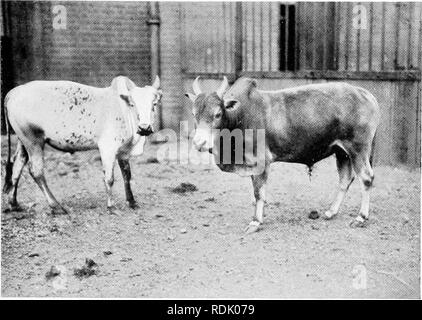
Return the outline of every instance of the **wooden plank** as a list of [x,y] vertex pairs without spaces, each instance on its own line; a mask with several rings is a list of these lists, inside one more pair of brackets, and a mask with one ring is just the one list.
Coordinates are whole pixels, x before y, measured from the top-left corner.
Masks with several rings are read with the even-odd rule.
[[223,64],[224,72],[227,72],[228,67],[227,66],[228,61],[227,56],[227,29],[230,33],[230,31],[226,26],[226,20],[227,22],[226,15],[226,3],[224,2],[222,2],[222,7],[223,27]]
[[263,71],[263,62],[264,58],[263,53],[264,46],[263,45],[263,37],[264,39],[263,30],[264,26],[263,17],[263,2],[259,2],[259,7],[260,21],[259,25],[260,33],[260,44],[259,48],[260,54],[260,71]]
[[421,114],[422,94],[422,83],[418,81],[417,86],[417,90],[418,96],[417,94],[416,115],[416,141],[415,146],[416,150],[415,151],[416,161],[415,163],[417,167],[421,167]]
[[[229,34],[230,38],[229,47],[232,48],[234,47],[233,34],[235,29],[233,25],[233,20],[234,22],[233,15],[233,4],[231,3],[229,3],[229,16],[230,32]],[[230,60],[231,62],[230,71],[233,71],[233,66],[235,63],[234,54],[234,50],[230,50]]]
[[315,2],[313,2],[312,21],[312,64],[312,69],[315,70],[316,70],[316,57],[317,53],[316,48],[316,15],[317,7],[316,9],[317,3]]
[[299,70],[300,66],[300,59],[299,57],[301,56],[300,47],[300,37],[301,31],[299,25],[300,27],[299,20],[299,12],[300,4],[297,4],[295,7],[295,26],[296,34],[294,38],[295,40],[295,47],[294,45],[295,51],[296,62],[295,65],[295,70]]
[[236,2],[236,15],[235,19],[236,23],[235,28],[235,73],[236,77],[241,73],[243,65],[243,37],[242,32],[243,34],[242,13],[242,2]]
[[287,3],[285,6],[285,35],[284,40],[285,38],[284,49],[284,70],[287,71],[288,69],[288,54],[289,28],[289,6]]
[[406,101],[407,97],[405,97],[405,85],[401,82],[397,82],[395,88],[394,95],[394,103],[392,104],[391,113],[392,117],[391,126],[393,129],[392,143],[393,143],[393,163],[405,164],[407,161],[408,152],[406,142],[408,134],[409,123],[407,123],[406,115],[404,111],[407,105]]
[[[216,57],[214,49],[215,49],[215,41],[216,41],[214,32],[211,32],[210,43],[210,48],[206,48],[205,53],[208,59],[209,57],[210,61],[210,64],[209,62],[210,68],[211,66],[211,72],[215,72],[216,68],[215,67],[215,57]],[[208,68],[207,67],[207,71],[210,71]],[[210,51],[207,50],[210,49]]]
[[417,116],[418,104],[418,82],[400,82],[403,87],[403,99],[404,107],[403,111],[406,119],[405,126],[406,124],[405,130],[407,134],[404,138],[405,138],[405,150],[407,151],[406,160],[406,164],[412,166],[416,166],[418,163],[417,159],[418,157],[416,144],[421,143],[418,140],[418,132],[417,134],[418,126]]
[[249,37],[249,32],[248,27],[249,29],[248,21],[249,17],[248,14],[249,6],[246,2],[243,8],[243,27],[244,25],[243,34],[243,60],[244,66],[243,70],[249,70],[250,52],[249,48],[250,44]]
[[400,27],[401,9],[401,5],[400,3],[396,3],[396,13],[395,40],[395,64],[397,64],[393,67],[396,69],[396,68],[399,64],[399,50],[400,42],[399,44],[400,34]]
[[[188,69],[187,61],[188,61],[187,51],[186,30],[186,10],[185,5],[184,3],[180,3],[179,8],[179,12],[181,24],[180,40],[181,44],[181,66],[182,72],[186,72]],[[156,15],[158,15],[158,9],[154,9],[157,11]]]
[[351,3],[347,2],[346,5],[346,11],[347,9],[346,16],[347,16],[346,29],[345,49],[345,70],[348,70],[349,68],[349,50],[350,36],[351,16],[351,7],[350,9]]
[[372,69],[372,60],[373,42],[373,27],[374,11],[373,4],[371,1],[370,6],[370,11],[369,15],[370,19],[369,24],[370,22],[369,29],[369,42],[368,63],[368,70],[371,71]]
[[225,76],[228,78],[229,82],[234,82],[237,78],[235,73],[227,72],[219,72],[215,73],[207,72],[187,72],[182,74],[183,78],[188,79],[194,79],[199,76],[203,79],[216,79],[220,80]]
[[252,50],[251,48],[252,54],[252,70],[254,71],[256,70],[255,57],[256,48],[255,43],[255,39],[256,35],[255,30],[255,3],[253,2],[251,2],[252,12]]
[[416,112],[418,108],[418,82],[409,82],[401,81],[395,83],[394,97],[391,106],[391,118],[392,136],[393,164],[403,164],[413,166],[417,165],[417,150],[416,145],[418,141]]
[[244,59],[243,60],[244,66],[244,70],[248,70],[249,60],[249,52],[248,48],[249,44],[248,33],[248,5],[246,4],[243,8],[243,23],[244,27],[243,41],[243,55]]
[[322,59],[322,70],[325,71],[326,69],[327,49],[327,40],[328,42],[327,33],[327,3],[325,2],[322,3],[323,7],[323,17],[322,21],[323,27],[323,33],[322,40],[323,44]]
[[[361,32],[360,25],[358,29],[357,27],[357,32],[356,49],[356,71],[360,71],[360,63],[361,49],[360,44],[361,46],[360,40],[361,36]],[[360,1],[358,4],[359,5],[361,5]]]
[[[337,27],[333,29],[334,33],[334,70],[338,70],[339,68],[339,32],[338,27]],[[340,21],[339,16],[339,12],[340,8],[338,3],[336,1],[334,4],[334,26],[338,26]]]
[[[222,64],[221,43],[221,32],[220,27],[221,29],[221,23],[218,19],[216,16],[214,21],[217,21],[216,26],[216,58],[217,70],[221,72],[222,71],[224,71],[224,67],[222,66],[223,62]],[[218,17],[221,17],[222,15],[220,12],[219,13]],[[218,5],[219,9],[221,9],[220,5],[219,7]]]
[[415,9],[414,7],[414,3],[409,3],[408,22],[408,34],[407,59],[407,69],[410,69],[412,64],[412,49],[411,51],[412,45],[412,25],[414,20],[414,16],[413,14]]
[[384,71],[385,69],[385,31],[386,27],[385,18],[385,11],[386,5],[384,1],[382,4],[382,22],[381,41],[381,71]]
[[269,60],[268,67],[269,71],[272,71],[272,61],[273,57],[272,42],[272,5],[274,4],[270,3],[269,2],[268,13],[269,32],[269,40],[268,44],[269,54]]
[[269,72],[249,71],[242,72],[240,75],[257,78],[263,78],[282,79],[286,78],[297,79],[326,79],[339,80],[343,79],[360,80],[398,81],[421,81],[421,70],[381,72],[370,71],[362,71],[358,72],[354,71],[338,71],[328,70],[324,71],[318,70],[304,70],[295,72],[273,71]]
[[10,17],[9,15],[10,13],[9,8],[10,4],[9,3],[5,1],[1,1],[2,23],[3,35],[8,36],[10,36],[10,20],[9,22]]
[[[338,80],[366,80],[389,81],[421,81],[421,71],[417,70],[408,71],[376,72],[360,71],[362,72],[346,71],[338,71],[326,70],[325,72],[321,71],[310,71],[298,71],[294,72],[274,71],[263,72],[257,71],[243,71],[239,72],[239,76],[245,76],[255,78],[278,79],[315,79]],[[226,76],[235,78],[235,73],[225,72],[187,72],[184,74],[188,77],[197,77],[194,75],[199,75],[212,78]]]
[[419,11],[420,11],[419,24],[419,42],[418,49],[419,47],[418,61],[418,65],[419,69],[422,69],[422,6]]

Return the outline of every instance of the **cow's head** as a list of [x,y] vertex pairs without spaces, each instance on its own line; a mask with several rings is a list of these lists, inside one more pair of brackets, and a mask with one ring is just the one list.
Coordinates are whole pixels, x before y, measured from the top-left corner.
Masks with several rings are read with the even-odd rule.
[[130,107],[136,108],[138,116],[138,129],[137,133],[143,136],[147,136],[153,133],[154,114],[156,107],[160,102],[162,94],[162,90],[160,88],[160,80],[157,75],[154,82],[151,86],[137,87],[132,81],[125,77],[118,77],[120,78],[124,78],[119,80],[117,85],[118,87],[119,97]]
[[214,144],[214,135],[215,129],[220,129],[224,128],[225,122],[225,115],[226,111],[223,104],[223,96],[229,86],[227,78],[225,76],[222,83],[217,91],[207,94],[202,92],[199,85],[199,77],[197,77],[193,83],[193,90],[194,94],[190,93],[184,94],[193,102],[193,106],[192,110],[195,121],[195,134],[193,139],[193,143],[196,149],[200,151],[205,151],[212,152],[212,148]]
[[233,85],[226,93],[223,100],[223,104],[226,109],[230,109],[232,113],[237,113],[241,111],[247,113],[256,103],[256,92],[257,82],[255,79],[247,78],[239,78]]

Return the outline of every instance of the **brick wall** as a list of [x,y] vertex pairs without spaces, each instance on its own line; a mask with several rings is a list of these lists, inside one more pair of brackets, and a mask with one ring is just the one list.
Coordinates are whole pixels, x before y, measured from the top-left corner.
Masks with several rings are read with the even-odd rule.
[[[120,75],[126,75],[139,85],[144,85],[150,83],[150,52],[149,29],[146,23],[148,16],[148,3],[144,2],[55,2],[11,2],[12,21],[10,35],[12,39],[15,59],[14,74],[14,83],[18,84],[37,79],[66,79],[92,85],[103,86],[109,85],[113,77]],[[56,29],[52,26],[54,15],[51,9],[57,5],[63,5],[66,10],[67,24],[65,29]]]

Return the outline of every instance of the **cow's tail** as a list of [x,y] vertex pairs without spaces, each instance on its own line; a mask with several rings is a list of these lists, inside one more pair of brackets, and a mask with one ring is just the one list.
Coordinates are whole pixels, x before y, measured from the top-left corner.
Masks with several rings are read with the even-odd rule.
[[372,142],[370,155],[369,160],[370,164],[372,168],[374,167],[373,162],[374,155],[375,151],[376,139],[376,132],[375,132]]
[[7,135],[8,149],[7,160],[5,168],[5,182],[3,188],[3,192],[6,193],[10,192],[10,191],[13,187],[12,177],[13,171],[13,163],[11,159],[11,135],[10,124],[8,116],[7,107],[8,95],[6,95],[4,102],[4,106],[5,110],[4,110],[6,129]]

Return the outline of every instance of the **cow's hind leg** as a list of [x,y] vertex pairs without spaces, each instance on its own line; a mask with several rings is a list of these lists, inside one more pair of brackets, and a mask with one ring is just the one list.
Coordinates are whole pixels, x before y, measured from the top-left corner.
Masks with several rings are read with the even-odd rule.
[[372,168],[370,164],[369,155],[359,154],[352,158],[352,162],[354,170],[358,177],[360,182],[362,195],[361,205],[359,213],[355,220],[351,222],[351,227],[364,227],[369,217],[369,208],[370,194],[370,190],[372,186],[374,178],[374,173]]
[[268,168],[261,174],[252,176],[252,181],[256,203],[255,204],[255,214],[252,221],[249,224],[245,231],[246,233],[250,233],[258,231],[260,226],[263,222],[265,202],[266,198],[266,184],[268,176]]
[[42,191],[48,203],[52,210],[52,214],[66,214],[67,212],[58,202],[50,190],[46,182],[44,174],[44,153],[43,146],[38,144],[33,144],[26,146],[29,156],[29,170],[31,175],[35,181]]
[[128,159],[118,159],[118,163],[121,170],[124,182],[124,183],[126,198],[130,208],[135,209],[139,208],[139,206],[134,198],[131,188],[130,182],[131,178],[131,173],[130,164]]
[[28,154],[25,148],[22,143],[18,140],[17,148],[15,153],[13,157],[13,164],[11,182],[11,189],[13,189],[13,194],[9,201],[10,205],[10,209],[5,210],[7,211],[21,211],[24,209],[18,204],[17,197],[17,192],[19,180],[21,176],[23,169],[26,164],[28,160]]
[[335,153],[336,155],[336,160],[337,168],[339,176],[339,189],[335,199],[328,211],[326,211],[323,217],[326,219],[330,219],[337,215],[339,211],[340,207],[344,200],[346,194],[348,190],[354,179],[353,174],[352,163],[350,158],[344,150],[340,148],[338,148]]

